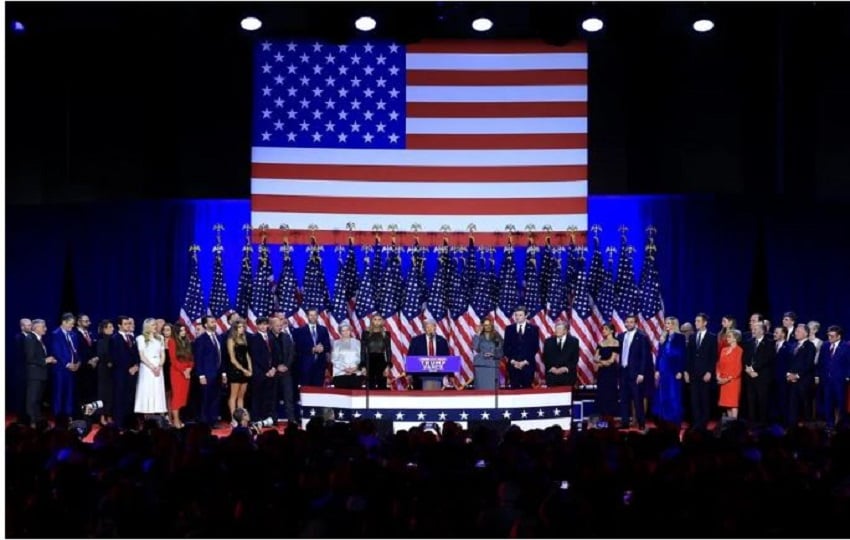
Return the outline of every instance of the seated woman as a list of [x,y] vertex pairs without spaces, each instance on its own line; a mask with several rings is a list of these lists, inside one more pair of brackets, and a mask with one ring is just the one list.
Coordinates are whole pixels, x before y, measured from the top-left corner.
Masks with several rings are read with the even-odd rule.
[[361,387],[363,383],[363,372],[360,366],[361,362],[361,343],[352,336],[351,328],[348,323],[343,323],[339,327],[340,338],[334,342],[332,348],[333,382],[334,387],[351,389]]

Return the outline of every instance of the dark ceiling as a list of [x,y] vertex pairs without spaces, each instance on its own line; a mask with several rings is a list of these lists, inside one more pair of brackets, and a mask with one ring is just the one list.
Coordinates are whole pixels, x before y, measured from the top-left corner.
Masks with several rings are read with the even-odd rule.
[[[354,36],[352,21],[361,13],[373,14],[378,21],[377,36],[409,42],[428,37],[484,38],[533,37],[557,43],[584,36],[577,28],[590,3],[441,2],[331,3],[141,3],[19,3],[5,3],[7,21],[21,20],[27,31],[6,33],[7,200],[11,202],[58,202],[117,197],[247,197],[250,173],[251,47],[256,36],[306,36],[343,41]],[[819,184],[828,192],[846,178],[850,99],[846,53],[850,48],[850,6],[846,3],[627,3],[599,3],[607,28],[590,38],[590,148],[591,190],[595,193],[752,190],[785,193]],[[698,14],[711,15],[718,27],[709,35],[696,35],[689,26]],[[468,25],[476,14],[488,14],[496,25],[485,36],[475,34]],[[248,14],[258,15],[265,24],[254,35],[240,30],[239,19]]]

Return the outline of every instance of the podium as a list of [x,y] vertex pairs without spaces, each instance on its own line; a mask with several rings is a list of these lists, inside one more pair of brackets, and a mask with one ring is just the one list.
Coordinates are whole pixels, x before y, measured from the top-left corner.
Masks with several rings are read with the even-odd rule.
[[442,379],[444,374],[452,374],[460,371],[461,367],[461,358],[457,356],[448,355],[450,356],[407,356],[405,359],[405,372],[416,374],[421,376],[423,390],[440,390],[442,387]]

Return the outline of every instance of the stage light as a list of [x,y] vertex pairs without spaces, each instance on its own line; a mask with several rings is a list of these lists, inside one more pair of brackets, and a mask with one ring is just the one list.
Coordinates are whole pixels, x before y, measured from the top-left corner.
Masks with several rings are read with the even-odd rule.
[[588,32],[596,32],[600,30],[604,27],[604,23],[600,18],[594,17],[588,17],[583,21],[581,25],[584,30]]
[[472,24],[472,28],[477,31],[481,32],[485,32],[489,30],[493,27],[493,22],[488,18],[484,17],[480,17],[473,20]]
[[703,18],[696,20],[693,24],[693,29],[698,32],[704,33],[710,31],[715,27],[714,23],[709,19]]
[[369,16],[361,16],[355,21],[355,25],[356,29],[361,31],[366,32],[370,31],[376,28],[376,20]]
[[12,29],[16,32],[23,33],[25,30],[24,24],[19,21],[13,21],[12,25]]
[[241,24],[241,28],[248,31],[255,31],[262,27],[262,22],[257,17],[249,16],[242,19]]

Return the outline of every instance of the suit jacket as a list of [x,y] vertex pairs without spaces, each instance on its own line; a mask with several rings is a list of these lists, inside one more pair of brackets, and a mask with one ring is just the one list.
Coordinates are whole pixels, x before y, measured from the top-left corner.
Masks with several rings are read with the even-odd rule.
[[[774,366],[776,354],[775,344],[764,336],[756,350],[755,346],[756,344],[755,340],[748,342],[745,348],[744,361],[744,367],[751,366],[759,376],[758,378],[767,377],[771,376]],[[749,378],[748,375],[745,380]]]
[[526,321],[524,334],[520,336],[517,328],[517,324],[513,324],[506,327],[504,337],[503,354],[509,360],[528,361],[533,368],[536,362],[535,358],[539,350],[539,329],[535,326]]
[[117,331],[111,336],[109,344],[109,350],[113,365],[113,376],[124,375],[129,376],[128,370],[135,365],[139,365],[140,359],[138,350],[134,336],[130,335],[129,344],[122,335]]
[[[427,339],[425,334],[421,334],[412,338],[409,346],[407,356],[428,356],[427,343]],[[437,356],[448,356],[450,353],[448,342],[445,338],[439,335],[435,335],[435,352]]]
[[33,335],[31,332],[22,332],[15,334],[14,338],[15,344],[16,359],[17,359],[19,365],[24,365],[26,362],[26,348],[28,341],[29,337]]
[[295,362],[295,346],[291,335],[281,332],[275,336],[273,333],[270,335],[274,336],[272,352],[275,365],[284,365],[291,371]]
[[686,369],[692,381],[697,377],[700,381],[706,372],[710,373],[712,381],[715,378],[716,366],[718,358],[717,335],[711,332],[707,331],[699,347],[697,347],[698,332],[695,332],[689,341],[687,351]]
[[275,340],[273,335],[270,331],[266,334],[268,338],[268,346],[261,333],[258,331],[248,336],[249,348],[253,364],[252,367],[252,377],[259,379],[265,378],[265,374],[272,368],[278,367],[273,354]]
[[[554,336],[547,338],[544,343],[543,350],[543,362],[545,366],[547,385],[554,384],[572,386],[576,384],[577,376],[577,366],[579,358],[579,344],[578,339],[570,335],[566,335],[563,348],[558,347],[557,342],[558,338]],[[553,367],[566,367],[570,370],[566,374],[556,375],[549,373],[549,369]]]
[[[214,336],[211,338],[209,333],[206,332],[196,337],[192,344],[193,357],[195,362],[194,369],[199,377],[204,376],[209,383],[216,379],[224,368],[222,360],[224,357],[224,346],[218,336]],[[213,341],[218,342],[218,348]]]
[[[621,370],[621,375],[628,375],[632,378],[642,374],[646,380],[654,369],[652,361],[650,341],[640,330],[636,330],[629,349],[629,354],[627,368]],[[620,358],[620,363],[621,369],[624,363],[623,353],[625,333],[621,333],[617,337],[620,344],[618,351]]]
[[88,332],[89,340],[87,341],[82,331],[79,327],[75,327],[73,333],[76,334],[76,342],[78,345],[78,351],[79,359],[83,362],[87,362],[92,358],[96,356],[97,344],[97,338],[96,334],[90,331]]
[[[311,362],[314,356],[312,349],[314,344],[308,323],[292,331],[297,358],[302,361]],[[320,356],[320,360],[324,361],[328,359],[331,351],[331,343],[328,329],[320,324],[316,324],[316,331],[317,337],[315,345],[322,344],[324,351]]]
[[826,342],[822,346],[817,367],[818,376],[822,379],[839,380],[843,380],[850,377],[850,343],[839,341],[834,354],[831,351],[831,343]]
[[48,355],[46,346],[43,340],[39,340],[35,334],[30,333],[23,341],[26,369],[26,380],[39,381],[47,381],[48,375],[46,359]]
[[80,362],[81,358],[79,354],[79,345],[77,341],[77,334],[73,329],[68,332],[72,344],[69,344],[61,327],[57,327],[51,334],[48,344],[48,349],[49,355],[54,356],[57,361],[57,367],[64,369],[70,362]]
[[794,373],[800,376],[800,382],[812,382],[815,374],[815,357],[817,352],[814,344],[807,339],[800,344],[792,344],[792,353],[787,372]]

